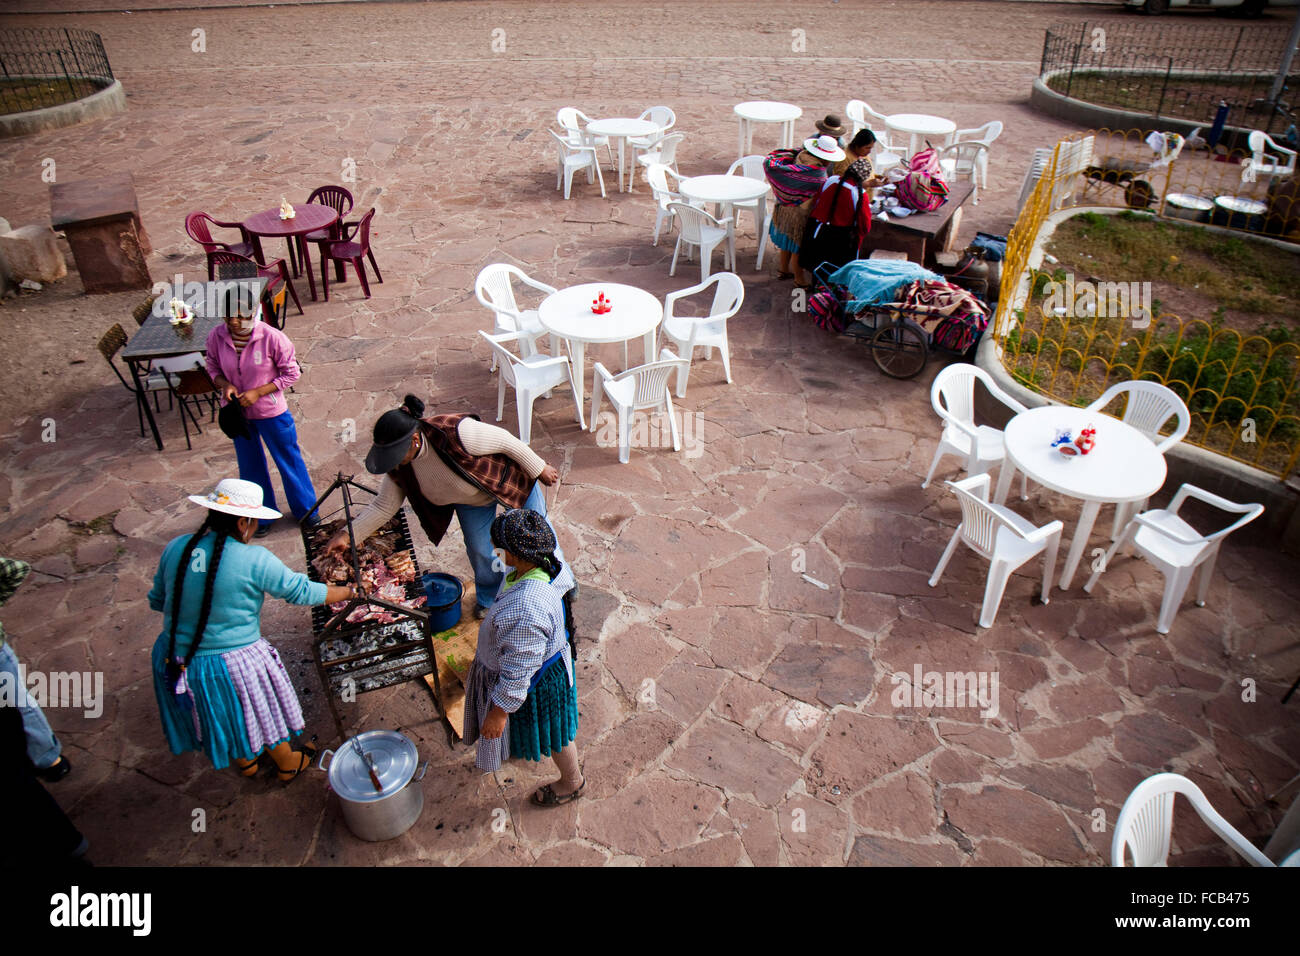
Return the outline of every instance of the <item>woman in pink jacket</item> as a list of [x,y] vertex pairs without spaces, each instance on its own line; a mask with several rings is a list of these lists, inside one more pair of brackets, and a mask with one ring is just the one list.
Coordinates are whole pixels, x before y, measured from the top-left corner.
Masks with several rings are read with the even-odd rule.
[[[290,510],[296,520],[302,520],[314,506],[317,497],[298,444],[295,424],[283,394],[300,376],[293,344],[284,333],[261,320],[261,307],[240,307],[233,296],[227,299],[226,320],[209,334],[206,347],[207,371],[220,392],[223,404],[239,402],[248,428],[248,437],[234,437],[240,478],[257,483],[262,488],[266,507],[277,509],[263,446],[264,442],[279,471]],[[272,521],[264,521],[255,535],[261,537],[269,532]]]

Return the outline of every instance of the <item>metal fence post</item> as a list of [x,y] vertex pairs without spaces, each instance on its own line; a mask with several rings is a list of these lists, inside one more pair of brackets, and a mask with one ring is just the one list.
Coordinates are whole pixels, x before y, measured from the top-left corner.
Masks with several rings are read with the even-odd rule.
[[1084,39],[1087,35],[1088,25],[1086,20],[1082,25],[1079,39],[1076,44],[1067,85],[1066,96],[1070,96],[1074,74],[1077,68],[1079,57],[1081,53]]
[[63,32],[69,49],[72,54],[77,70],[79,76],[84,75],[75,46],[68,29],[64,27]]
[[1226,70],[1231,71],[1237,53],[1241,43],[1245,28],[1239,26],[1237,37],[1232,50]]
[[1167,61],[1166,73],[1163,81],[1159,103],[1153,115],[1157,118],[1160,117],[1166,95],[1172,68],[1172,57],[1166,57]]

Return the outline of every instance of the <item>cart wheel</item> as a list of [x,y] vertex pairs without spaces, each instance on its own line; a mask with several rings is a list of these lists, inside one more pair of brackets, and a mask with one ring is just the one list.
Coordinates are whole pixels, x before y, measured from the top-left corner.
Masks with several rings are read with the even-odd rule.
[[877,330],[871,341],[872,358],[883,373],[896,379],[907,379],[916,376],[925,366],[928,356],[928,345],[924,334],[915,324],[897,321]]
[[1147,209],[1152,203],[1154,196],[1154,191],[1149,182],[1141,180],[1134,180],[1125,188],[1125,199],[1128,207],[1138,209]]

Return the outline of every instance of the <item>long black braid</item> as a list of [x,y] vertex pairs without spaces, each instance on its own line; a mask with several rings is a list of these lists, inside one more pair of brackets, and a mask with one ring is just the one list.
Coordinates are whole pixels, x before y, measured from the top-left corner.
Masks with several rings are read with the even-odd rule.
[[[238,534],[237,517],[210,509],[208,515],[196,533],[187,540],[181,552],[173,587],[172,611],[166,665],[169,682],[175,684],[188,661],[194,657],[202,640],[210,614],[218,568],[227,538]],[[175,653],[176,634],[180,613],[185,576],[190,564],[195,546],[208,531],[215,532],[216,536],[211,562],[206,571],[203,597],[198,622],[188,656],[184,659],[178,659]]]

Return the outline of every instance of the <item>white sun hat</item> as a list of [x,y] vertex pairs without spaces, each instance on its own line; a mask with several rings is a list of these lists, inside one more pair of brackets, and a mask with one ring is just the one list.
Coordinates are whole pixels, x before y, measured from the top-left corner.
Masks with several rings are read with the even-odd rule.
[[833,136],[827,135],[822,135],[804,141],[803,148],[811,154],[829,162],[837,162],[844,159],[846,155]]
[[189,501],[210,509],[242,517],[262,519],[276,519],[282,516],[280,512],[263,506],[263,490],[258,484],[240,479],[228,478],[220,481],[212,492],[205,496],[197,495],[188,496]]

